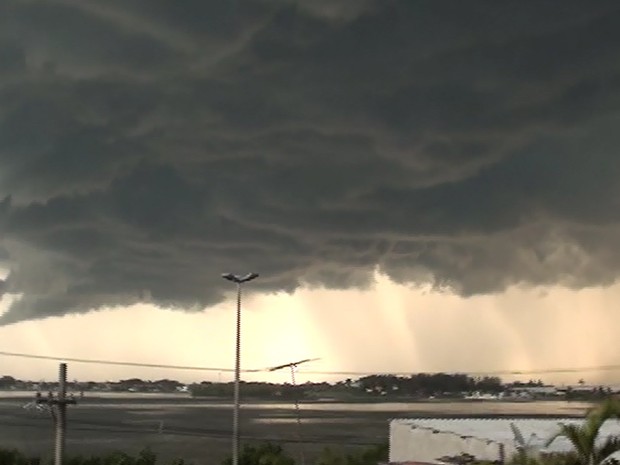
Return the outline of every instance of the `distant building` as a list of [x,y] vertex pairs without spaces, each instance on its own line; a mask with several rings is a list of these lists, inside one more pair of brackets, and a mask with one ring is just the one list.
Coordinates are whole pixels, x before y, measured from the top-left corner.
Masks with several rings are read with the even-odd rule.
[[532,398],[547,397],[563,395],[565,393],[560,390],[554,386],[550,385],[542,386],[510,386],[507,390],[505,397],[528,398]]
[[594,392],[598,390],[603,388],[602,386],[598,386],[582,384],[577,384],[575,385],[571,385],[563,386],[556,388],[558,393],[564,394],[567,392],[580,392],[587,393]]
[[503,397],[503,393],[497,394],[486,393],[482,393],[479,391],[472,392],[474,393],[464,395],[464,399],[469,400],[497,400]]

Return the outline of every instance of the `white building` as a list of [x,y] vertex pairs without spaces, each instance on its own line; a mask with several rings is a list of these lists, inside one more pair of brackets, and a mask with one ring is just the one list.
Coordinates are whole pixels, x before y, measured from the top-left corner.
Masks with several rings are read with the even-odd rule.
[[511,394],[522,397],[552,396],[557,396],[566,394],[564,392],[559,390],[554,386],[511,386],[509,390]]
[[[528,448],[532,451],[542,451],[547,440],[557,433],[560,423],[582,424],[582,419],[553,418],[547,419],[521,418],[482,419],[466,418],[459,419],[438,418],[429,418],[425,419],[395,419],[390,422],[390,445],[389,458],[390,462],[408,462],[441,463],[440,457],[451,457],[469,454],[480,460],[499,461],[509,460],[516,452],[518,444],[511,423],[518,428]],[[611,419],[602,426],[600,440],[612,435],[620,435],[620,422]],[[571,445],[566,438],[558,438],[544,451],[549,452],[562,452],[571,450]]]

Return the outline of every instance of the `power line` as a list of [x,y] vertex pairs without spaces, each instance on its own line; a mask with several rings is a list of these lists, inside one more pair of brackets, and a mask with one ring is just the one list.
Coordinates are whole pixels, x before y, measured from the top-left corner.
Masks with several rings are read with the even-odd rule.
[[[52,356],[0,351],[0,356],[16,357],[33,359],[107,365],[178,370],[215,372],[234,372],[233,368],[190,366],[144,363],[138,362],[80,358]],[[512,370],[466,371],[462,370],[442,371],[446,373],[459,373],[474,376],[515,376],[545,374],[578,373],[597,371],[615,371],[620,370],[620,364],[604,365],[568,368],[556,368],[525,370]],[[370,376],[375,375],[409,376],[417,372],[411,371],[387,371],[383,372],[371,371],[349,371],[327,370],[323,371],[311,370],[298,370],[298,374],[312,375]],[[268,373],[272,368],[263,368],[259,369],[244,369],[240,371],[247,373]]]
[[[581,373],[591,371],[609,371],[620,370],[620,365],[603,365],[599,366],[568,368],[559,368],[532,370],[513,370],[495,371],[491,370],[487,371],[471,371],[455,370],[449,371],[443,370],[442,373],[455,373],[476,376],[490,376],[511,375],[515,376],[520,375],[547,374],[572,373]],[[376,375],[395,376],[409,376],[416,373],[412,371],[403,372],[389,371],[382,372],[360,371],[326,371],[304,370],[299,370],[297,373],[311,375],[331,375],[364,376]]]
[[[71,362],[93,364],[140,367],[149,368],[156,368],[180,370],[222,372],[233,372],[234,370],[229,368],[213,367],[183,366],[176,365],[156,364],[135,362],[92,359],[88,359],[68,357],[49,356],[30,354],[0,351],[0,356],[18,357],[23,358]],[[240,370],[244,372],[255,372],[264,371],[266,370]]]
[[543,369],[539,370],[509,371],[482,372],[478,373],[469,373],[476,375],[519,375],[542,374],[567,373],[579,373],[593,371],[611,371],[620,370],[620,365],[601,365],[599,366],[569,368],[565,368]]

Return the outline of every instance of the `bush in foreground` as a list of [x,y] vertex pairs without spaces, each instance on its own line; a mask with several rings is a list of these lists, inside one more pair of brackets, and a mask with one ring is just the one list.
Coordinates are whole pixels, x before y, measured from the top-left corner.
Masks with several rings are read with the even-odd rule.
[[34,458],[28,458],[20,452],[14,449],[0,449],[0,465],[40,465],[40,459]]
[[[296,465],[295,460],[287,454],[280,445],[268,442],[257,445],[245,445],[239,457],[239,465]],[[315,465],[375,465],[382,461],[387,461],[388,443],[370,447],[358,453],[344,454],[325,449]],[[79,456],[67,457],[64,462],[67,465],[159,465],[156,454],[146,448],[135,457],[123,452],[115,452],[101,456]],[[21,452],[13,449],[9,450],[0,448],[0,465],[52,465],[52,461],[43,461],[39,458],[28,457]],[[191,465],[179,458],[169,463],[169,465]],[[229,458],[223,461],[222,465],[230,465],[233,461]]]
[[[279,445],[268,442],[257,446],[249,445],[244,446],[239,456],[239,465],[295,465],[295,461],[284,452],[283,448]],[[232,465],[232,458],[228,458],[223,461],[223,465]]]
[[[148,449],[145,449],[136,456],[132,456],[123,452],[115,452],[101,456],[89,456],[91,457],[79,456],[68,457],[63,461],[67,465],[157,465],[157,455]],[[29,458],[19,451],[12,449],[13,450],[0,449],[0,465],[52,465],[53,461],[44,462],[39,458]],[[171,465],[187,465],[182,459],[176,459],[169,464]]]

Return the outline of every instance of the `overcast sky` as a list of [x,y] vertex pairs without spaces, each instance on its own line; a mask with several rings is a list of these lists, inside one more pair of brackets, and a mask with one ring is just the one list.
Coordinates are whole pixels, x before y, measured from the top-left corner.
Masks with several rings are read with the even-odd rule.
[[[324,356],[318,366],[331,370],[463,371],[536,369],[619,363],[620,342],[607,331],[617,325],[620,263],[620,130],[620,6],[617,1],[442,1],[284,0],[177,1],[3,0],[0,11],[0,260],[6,276],[0,321],[0,350],[212,366],[232,365],[233,322],[231,288],[220,273],[256,271],[262,276],[248,286],[245,367],[284,363],[287,356]],[[52,365],[3,358],[0,371],[34,377],[56,370]],[[115,377],[124,374],[117,367],[74,367],[83,376]],[[582,376],[620,378],[620,372]]]

